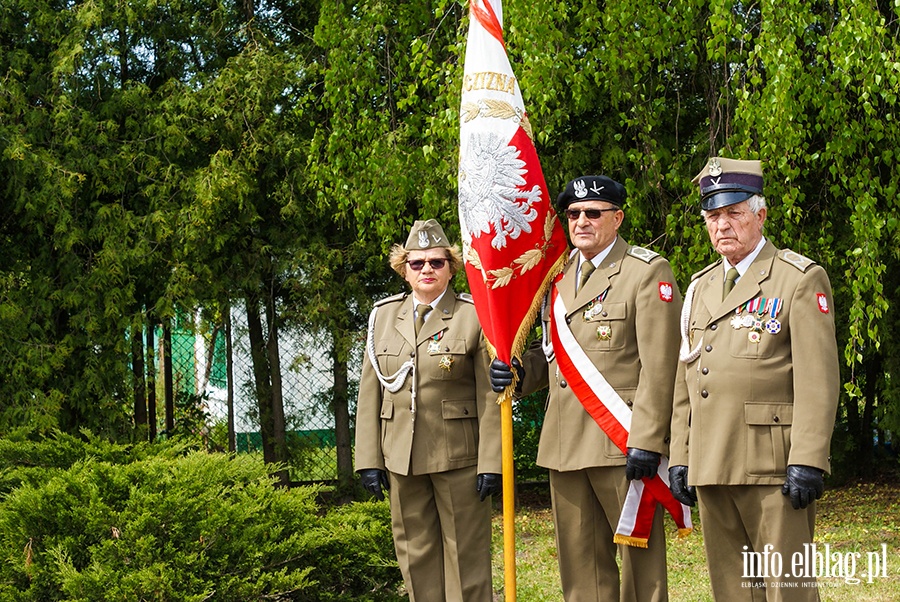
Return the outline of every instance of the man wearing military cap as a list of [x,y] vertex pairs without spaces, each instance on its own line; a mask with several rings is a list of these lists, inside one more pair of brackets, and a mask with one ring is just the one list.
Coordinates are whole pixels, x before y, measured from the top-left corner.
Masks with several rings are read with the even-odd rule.
[[[761,162],[713,157],[694,180],[700,187],[702,213],[712,245],[722,258],[694,275],[687,290],[681,323],[682,342],[673,411],[670,480],[674,496],[687,505],[698,502],[713,593],[716,600],[818,600],[812,568],[794,567],[793,560],[813,539],[816,500],[822,495],[824,472],[829,469],[829,450],[839,392],[839,372],[831,284],[823,268],[791,250],[778,250],[762,233],[767,214]],[[784,566],[760,566],[762,561],[777,554]]]
[[370,316],[357,408],[355,461],[363,486],[381,500],[387,488],[389,492],[395,550],[410,600],[421,602],[443,601],[490,602],[493,598],[491,576],[491,495],[501,491],[501,457],[500,412],[488,376],[489,357],[475,309],[470,296],[454,293],[448,284],[463,263],[458,247],[451,245],[437,220],[415,221],[404,246],[393,245],[389,265],[406,280],[412,290],[377,302]]
[[[655,252],[628,244],[617,232],[624,219],[625,187],[608,177],[589,175],[570,180],[556,202],[567,223],[571,243],[575,248],[541,311],[544,339],[528,349],[517,367],[522,395],[550,385],[536,464],[549,469],[552,503],[562,587],[566,602],[604,602],[614,600],[647,602],[668,599],[662,510],[651,506],[648,519],[653,525],[646,549],[613,543],[630,480],[656,475],[662,456],[667,454],[672,395],[677,363],[678,326],[681,298],[669,263]],[[575,378],[607,383],[610,392],[601,394],[603,404],[618,404],[631,419],[627,457],[596,420],[592,396],[566,377],[574,367],[567,361],[569,345],[573,353],[583,354],[589,364]],[[513,369],[498,359],[491,364],[491,380],[496,392],[513,382]],[[559,349],[550,333],[554,328],[567,333],[570,343]],[[621,579],[616,559],[617,551],[622,557]]]

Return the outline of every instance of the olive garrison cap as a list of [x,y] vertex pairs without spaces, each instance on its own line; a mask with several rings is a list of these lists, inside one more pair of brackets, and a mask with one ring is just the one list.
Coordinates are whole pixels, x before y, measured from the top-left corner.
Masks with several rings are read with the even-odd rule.
[[440,224],[434,219],[416,220],[412,227],[404,247],[407,251],[414,250],[423,250],[433,248],[447,248],[451,246]]
[[699,183],[701,196],[701,208],[706,211],[739,203],[763,192],[763,175],[760,160],[739,160],[716,157],[712,157],[692,182]]
[[600,175],[586,175],[569,181],[562,192],[558,195],[557,206],[559,211],[565,211],[570,204],[583,201],[596,200],[606,201],[622,208],[626,198],[626,191],[623,185],[606,176]]

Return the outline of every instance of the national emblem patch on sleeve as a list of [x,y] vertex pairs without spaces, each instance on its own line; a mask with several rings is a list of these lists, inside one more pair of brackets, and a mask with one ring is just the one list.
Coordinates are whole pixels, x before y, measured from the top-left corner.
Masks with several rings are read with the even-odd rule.
[[827,314],[829,313],[829,309],[827,297],[824,293],[816,293],[818,307],[821,313]]
[[659,296],[661,300],[668,303],[673,301],[673,284],[666,282],[659,282]]

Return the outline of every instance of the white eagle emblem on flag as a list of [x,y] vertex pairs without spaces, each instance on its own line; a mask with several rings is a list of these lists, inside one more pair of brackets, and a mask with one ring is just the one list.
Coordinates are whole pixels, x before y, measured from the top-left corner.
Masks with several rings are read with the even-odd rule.
[[493,226],[495,234],[490,245],[497,250],[507,246],[507,238],[517,239],[521,233],[532,233],[532,223],[539,213],[532,205],[541,202],[541,189],[536,184],[531,191],[521,190],[517,187],[527,184],[524,176],[527,172],[524,161],[519,158],[520,152],[516,147],[509,145],[498,135],[492,132],[475,132],[469,138],[469,152],[461,160],[459,170],[459,206],[464,225],[472,238],[489,233]]

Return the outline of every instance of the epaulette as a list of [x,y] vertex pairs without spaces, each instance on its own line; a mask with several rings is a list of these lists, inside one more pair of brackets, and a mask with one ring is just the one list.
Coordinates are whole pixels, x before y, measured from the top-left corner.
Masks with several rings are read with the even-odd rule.
[[378,307],[393,302],[400,301],[406,297],[406,293],[400,293],[385,298],[375,302],[373,306]]
[[457,297],[458,300],[466,302],[472,304],[474,304],[474,300],[471,295],[472,294],[466,293],[457,293],[456,297]]
[[641,247],[636,246],[632,246],[628,249],[627,254],[639,259],[649,264],[654,258],[659,257],[659,254],[651,250]]
[[814,261],[791,250],[787,249],[782,249],[777,252],[777,257],[783,261],[793,266],[802,272],[805,272],[810,266],[815,264]]
[[722,259],[718,260],[707,266],[701,270],[695,273],[691,277],[692,281],[697,279],[703,275],[707,273],[714,268],[722,265]]

